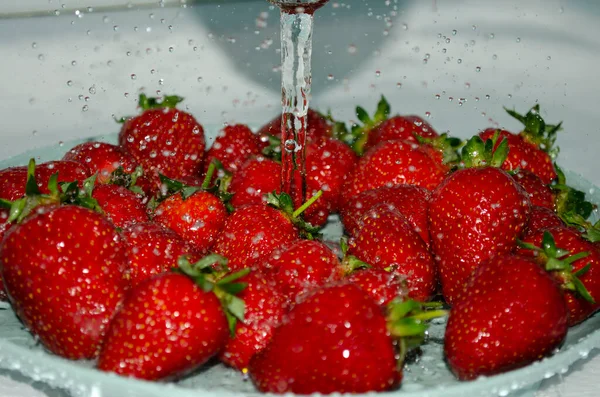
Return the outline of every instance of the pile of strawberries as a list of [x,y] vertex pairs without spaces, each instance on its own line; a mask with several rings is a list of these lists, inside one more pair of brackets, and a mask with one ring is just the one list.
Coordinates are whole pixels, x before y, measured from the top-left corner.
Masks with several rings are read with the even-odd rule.
[[[600,227],[587,220],[596,206],[586,201],[584,193],[568,186],[555,160],[558,150],[554,144],[561,126],[545,124],[537,105],[524,115],[508,111],[525,125],[520,133],[488,128],[465,142],[438,132],[418,116],[392,116],[384,98],[372,117],[361,107],[351,128],[313,110],[309,111],[306,152],[308,202],[281,192],[280,117],[254,133],[245,125],[226,125],[207,149],[203,128],[192,115],[176,108],[181,98],[174,96],[159,100],[140,95],[140,115],[123,120],[118,145],[90,141],[71,148],[61,160],[0,170],[0,271],[5,295],[22,321],[50,352],[69,359],[95,359],[99,369],[146,380],[172,380],[187,375],[215,357],[226,365],[248,374],[259,391],[281,393],[392,391],[401,384],[403,361],[419,355],[419,345],[426,342],[427,321],[448,315],[444,347],[448,366],[461,381],[522,367],[551,354],[563,343],[568,330],[600,309]],[[336,250],[318,234],[332,213],[340,215],[346,235]]]

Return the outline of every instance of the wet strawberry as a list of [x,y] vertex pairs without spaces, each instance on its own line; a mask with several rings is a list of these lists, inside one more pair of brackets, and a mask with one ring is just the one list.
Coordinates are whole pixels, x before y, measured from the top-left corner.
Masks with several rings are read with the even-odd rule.
[[226,207],[221,200],[211,193],[200,190],[184,198],[184,193],[172,195],[160,203],[155,212],[154,221],[174,231],[182,238],[190,243],[200,252],[207,252],[213,245],[219,233],[225,224],[228,215]]
[[408,297],[408,290],[406,286],[405,277],[401,276],[394,272],[389,272],[379,268],[371,268],[367,269],[361,269],[350,273],[345,279],[355,285],[372,297],[376,303],[383,307],[387,306],[391,302],[398,297]]
[[[307,144],[324,137],[332,137],[333,123],[320,113],[312,109],[309,109],[307,115]],[[282,118],[281,116],[277,116],[259,130],[258,134],[260,138],[260,146],[261,150],[268,146],[269,146],[269,138],[273,136],[280,139],[281,134]]]
[[410,115],[404,116],[396,115],[384,121],[368,133],[368,139],[364,147],[365,151],[382,141],[395,140],[406,140],[418,143],[420,138],[435,138],[439,136],[432,126],[420,117],[415,115]]
[[271,279],[276,283],[279,289],[289,302],[295,302],[297,297],[305,291],[317,288],[329,282],[340,280],[344,272],[338,259],[334,252],[322,242],[313,240],[298,240],[278,248],[262,263],[257,266]]
[[239,281],[248,285],[237,297],[243,300],[245,305],[244,321],[237,324],[234,336],[230,338],[219,356],[220,360],[226,364],[238,370],[246,371],[251,358],[266,347],[272,336],[276,327],[280,324],[287,310],[286,299],[280,292],[275,282],[259,272],[253,272]]
[[362,227],[358,231],[356,235],[349,240],[347,253],[378,269],[389,269],[394,273],[405,277],[409,292],[409,297],[421,301],[427,301],[434,296],[437,285],[436,271],[433,259],[425,243],[405,218],[399,212],[384,205],[380,205],[367,212],[361,220]]
[[119,135],[119,143],[143,168],[146,173],[159,173],[173,179],[177,179],[191,175],[197,175],[201,174],[205,147],[204,129],[192,115],[186,112],[176,109],[176,105],[183,99],[175,96],[166,96],[160,103],[154,98],[148,98],[141,93],[139,103],[142,113],[125,121]]
[[383,187],[363,192],[354,197],[341,211],[342,220],[345,229],[348,234],[352,236],[356,234],[361,227],[360,222],[365,213],[377,205],[385,204],[395,209],[405,217],[410,222],[414,229],[421,237],[429,247],[430,239],[427,223],[427,218],[428,202],[430,197],[430,193],[427,189],[414,185],[396,185],[391,187]]
[[177,267],[178,258],[183,255],[189,255],[190,261],[194,261],[200,258],[194,248],[187,243],[173,231],[153,222],[147,222],[130,225],[121,232],[128,261],[128,275],[129,281],[132,287],[149,278],[154,275],[166,272]]
[[520,170],[512,175],[517,182],[528,194],[531,204],[537,206],[545,207],[551,210],[554,210],[555,206],[553,193],[550,187],[541,180],[537,175],[525,170]]
[[247,160],[235,174],[232,179],[228,191],[234,195],[230,203],[236,208],[251,204],[259,204],[265,202],[264,195],[271,192],[280,191],[281,187],[281,164],[269,159],[260,156]]
[[429,229],[432,240],[432,249],[435,255],[444,297],[448,303],[452,304],[459,294],[468,277],[479,264],[493,256],[511,252],[516,246],[517,239],[523,233],[530,210],[530,203],[526,193],[509,174],[499,168],[505,157],[506,142],[497,150],[492,152],[493,142],[485,144],[476,136],[467,143],[463,155],[466,166],[474,168],[463,168],[452,173],[433,191],[429,206],[428,219]]
[[236,210],[226,221],[222,230],[218,235],[213,251],[229,259],[228,266],[232,271],[253,267],[270,255],[272,251],[299,238],[298,230],[286,215],[280,211],[264,204],[242,206]]
[[240,169],[243,163],[251,157],[260,155],[259,141],[257,136],[245,125],[238,124],[225,126],[218,134],[213,144],[206,154],[204,166],[204,173],[213,159],[220,161],[225,171],[234,173]]
[[[394,338],[404,340],[404,346],[411,343],[403,334],[409,328],[417,341],[426,327],[422,320],[403,318],[405,314],[410,317],[412,310],[420,309],[412,300],[390,307],[390,316],[386,319],[379,305],[366,293],[350,282],[328,286],[315,292],[293,307],[282,324],[276,330],[270,342],[263,351],[254,356],[250,363],[250,376],[259,391],[273,393],[321,394],[338,393],[357,393],[392,390],[398,386],[402,377],[402,362],[406,351],[400,351],[400,361],[394,345]],[[404,321],[416,321],[416,326],[401,329],[393,324]],[[442,313],[421,313],[422,318],[431,318]],[[420,333],[415,329],[421,326]]]
[[77,206],[66,205],[43,209],[25,220],[6,234],[0,250],[2,276],[14,309],[29,330],[38,337],[44,346],[53,353],[71,359],[92,358],[96,356],[111,319],[125,293],[126,283],[122,275],[126,268],[126,259],[118,236],[112,224],[99,214]]
[[545,207],[541,207],[533,205],[526,226],[525,239],[541,230],[548,229],[548,228],[565,226],[563,222],[555,212]]
[[488,376],[522,367],[550,355],[563,341],[567,333],[567,311],[561,291],[550,275],[530,258],[514,255],[498,255],[480,264],[465,286],[465,291],[460,300],[451,310],[445,333],[444,351],[450,368],[460,380],[469,380],[483,375]]
[[130,155],[126,153],[118,146],[102,142],[86,142],[76,146],[71,149],[63,156],[63,160],[74,161],[83,164],[88,167],[92,174],[97,174],[97,182],[102,184],[107,183],[111,180],[111,174],[117,169],[122,168],[124,173],[129,174],[133,173],[137,166],[137,162]]
[[420,186],[429,190],[435,188],[444,178],[449,169],[431,154],[429,150],[420,145],[413,142],[396,140],[382,142],[368,150],[358,162],[352,175],[344,185],[342,195],[342,207],[346,206],[354,197],[363,192],[381,187],[406,184]]
[[133,192],[122,186],[107,184],[102,185],[97,185],[92,192],[92,197],[97,200],[98,204],[108,219],[117,227],[123,228],[131,224],[148,221],[148,217],[146,212],[146,208],[140,199]]

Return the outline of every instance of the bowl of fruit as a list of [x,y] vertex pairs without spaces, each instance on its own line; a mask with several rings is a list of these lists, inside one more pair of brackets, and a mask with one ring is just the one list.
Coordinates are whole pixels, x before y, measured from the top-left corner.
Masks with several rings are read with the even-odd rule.
[[[503,84],[491,89],[482,65],[459,77],[470,81],[441,90],[431,64],[485,62],[471,53],[487,54],[504,33],[498,27],[492,34],[475,25],[432,35],[434,49],[424,55],[409,47],[406,77],[393,72],[399,61],[389,48],[361,97],[361,69],[342,81],[329,73],[319,86],[320,67],[311,75],[311,29],[327,20],[346,24],[354,11],[347,5],[322,1],[260,2],[165,6],[148,11],[143,4],[120,10],[88,7],[69,16],[57,9],[53,16],[76,27],[83,15],[102,28],[82,33],[101,43],[69,60],[72,76],[62,88],[89,94],[52,93],[82,104],[45,130],[52,131],[66,121],[73,126],[63,133],[38,131],[49,116],[16,124],[15,130],[36,128],[31,143],[21,136],[0,162],[0,266],[2,309],[0,313],[0,367],[4,374],[42,384],[43,392],[87,396],[157,396],[366,393],[385,392],[407,397],[532,395],[543,380],[561,375],[600,346],[600,229],[597,207],[600,197],[592,169],[594,141],[579,147],[582,134],[569,141],[565,134],[592,123],[596,114],[585,113],[579,126],[577,109],[567,98],[564,112],[556,110],[555,100],[522,97],[490,98]],[[214,80],[245,55],[222,47],[237,41],[219,33],[228,18],[241,19],[249,10],[262,10],[253,22],[260,37],[279,19],[282,43],[281,65],[272,71],[282,83],[282,101],[269,102],[265,76],[235,85],[248,71],[234,72],[216,93]],[[196,95],[188,74],[169,86],[183,96],[150,87],[156,79],[138,71],[150,65],[160,87],[201,50],[215,55],[210,82]],[[410,24],[393,25],[400,12],[388,3],[371,23],[387,22],[381,48],[396,47]],[[414,17],[437,15],[445,22],[454,14],[435,4],[405,5]],[[126,53],[102,63],[86,60],[111,40]],[[30,45],[42,67],[54,57],[40,47],[57,43],[40,39]],[[181,42],[181,32],[199,23],[208,38]],[[142,25],[149,36],[175,32],[173,37],[154,45],[149,38],[135,39]],[[216,26],[205,17],[225,10],[232,11]],[[423,106],[405,106],[417,93],[428,94]],[[116,99],[115,91],[127,69],[128,89]],[[42,106],[51,97],[43,91],[40,100],[31,94],[30,107]],[[350,59],[363,48],[350,43],[344,56]],[[0,29],[10,28],[19,15],[0,20]],[[327,91],[313,102],[310,89]],[[263,42],[256,51],[268,51],[271,44]],[[472,35],[487,44],[480,51]],[[240,101],[240,89],[254,89]],[[441,113],[439,125],[429,109]],[[178,57],[163,59],[163,50]],[[350,97],[361,106],[346,106]],[[474,112],[486,116],[471,122]],[[97,80],[88,84],[83,73]]]

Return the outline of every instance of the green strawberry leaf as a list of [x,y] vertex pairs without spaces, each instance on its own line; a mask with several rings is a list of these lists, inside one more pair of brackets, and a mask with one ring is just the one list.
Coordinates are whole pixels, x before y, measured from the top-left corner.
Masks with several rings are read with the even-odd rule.
[[143,110],[155,109],[168,108],[175,108],[178,104],[184,100],[183,98],[175,95],[173,96],[164,96],[160,102],[158,98],[151,97],[147,97],[143,92],[139,97],[138,106]]
[[35,159],[31,158],[28,165],[27,180],[26,182],[25,195],[31,196],[36,195],[40,195],[41,193],[37,184],[35,176]]

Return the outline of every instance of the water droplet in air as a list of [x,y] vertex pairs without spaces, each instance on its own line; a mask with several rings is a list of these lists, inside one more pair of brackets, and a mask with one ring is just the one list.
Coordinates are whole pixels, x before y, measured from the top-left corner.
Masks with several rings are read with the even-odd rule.
[[136,74],[131,74],[130,77],[132,80],[136,80],[137,77]]
[[520,43],[521,42],[521,38],[519,37],[517,37],[516,40],[517,43]]
[[334,75],[330,74],[327,76],[327,80],[332,81],[335,79]]
[[286,139],[284,147],[287,152],[293,152],[296,150],[297,144],[295,140],[291,139],[287,140]]
[[35,42],[32,43],[32,48],[35,48],[33,49],[37,48],[37,43]]
[[38,60],[43,61],[45,60],[45,58],[44,54],[39,54],[38,56]]
[[475,69],[476,72],[480,72],[481,71],[481,67],[477,66]]
[[92,94],[96,94],[96,88],[94,85],[89,88],[89,93]]
[[348,49],[348,53],[353,54],[355,54],[357,52],[357,48],[356,45],[352,44],[350,45],[349,45]]
[[68,80],[66,84],[68,85],[66,86],[72,86],[73,83],[72,80]]
[[84,112],[87,112],[89,108],[89,107],[88,105],[84,105],[82,108],[83,113]]
[[452,35],[456,35],[457,34],[457,30],[452,30]]

